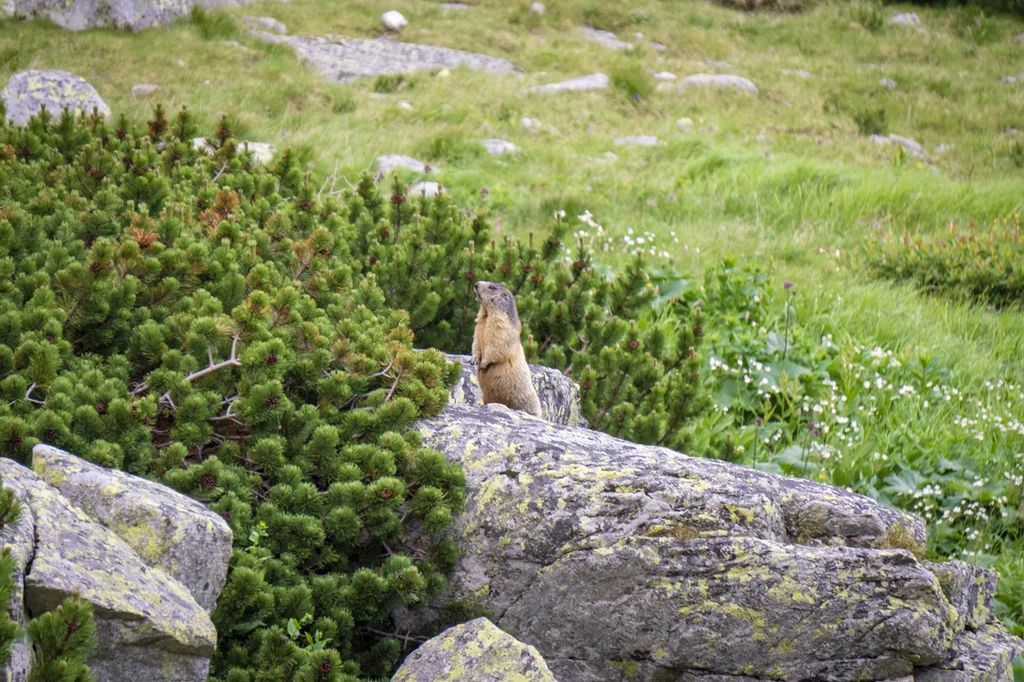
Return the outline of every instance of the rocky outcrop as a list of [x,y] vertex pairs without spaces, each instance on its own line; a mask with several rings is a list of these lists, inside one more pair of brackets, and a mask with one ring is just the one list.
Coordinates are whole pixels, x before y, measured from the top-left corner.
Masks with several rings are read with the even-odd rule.
[[33,19],[45,18],[66,29],[75,30],[104,27],[135,31],[151,27],[168,25],[179,19],[188,17],[193,4],[191,0],[11,0],[3,5],[7,14]]
[[329,81],[345,83],[360,77],[426,71],[437,69],[462,67],[499,74],[518,73],[518,69],[507,60],[454,49],[377,39],[339,39],[333,42],[320,38],[275,35],[254,29],[251,34],[264,41],[289,45],[294,48],[299,58],[316,69]]
[[[586,427],[587,423],[580,412],[580,394],[578,386],[558,370],[536,365],[530,365],[533,382],[541,402],[543,419],[557,424]],[[448,355],[447,359],[452,362],[461,362],[462,374],[451,390],[450,405],[461,405],[483,406],[482,393],[471,357],[467,355]]]
[[65,107],[75,114],[91,114],[95,109],[102,115],[109,119],[111,115],[110,109],[92,86],[82,78],[69,72],[58,70],[40,71],[36,69],[13,74],[0,94],[5,106],[8,120],[19,125],[24,125],[45,106],[46,110],[55,117],[59,117]]
[[[912,675],[929,682],[1011,681],[1010,662],[1024,643],[1009,636],[991,617],[992,573],[957,562],[935,565],[915,558],[926,542],[923,520],[840,489],[618,440],[602,433],[563,426],[493,405],[482,408],[458,405],[419,425],[426,446],[441,450],[466,470],[468,502],[452,528],[463,552],[447,593],[434,607],[457,601],[486,609],[500,628],[537,647],[562,682],[817,680],[900,680]],[[430,611],[395,613],[399,630],[421,626],[432,617]]]
[[[173,491],[128,475],[108,471],[46,446],[36,446],[34,465],[44,477],[12,461],[0,458],[3,485],[13,490],[27,512],[18,525],[19,538],[24,531],[24,553],[32,553],[27,562],[22,559],[25,610],[33,617],[52,610],[74,592],[93,605],[100,645],[87,662],[99,682],[127,680],[160,680],[168,682],[200,682],[206,679],[217,636],[208,614],[185,585],[171,574],[187,579],[211,606],[216,597],[213,587],[226,571],[222,528],[210,529],[211,513]],[[203,540],[211,541],[201,565],[206,567],[208,580],[204,581],[199,566],[177,566],[177,560],[198,560]],[[71,501],[72,497],[89,509],[88,513]],[[182,547],[167,546],[178,538]]]
[[34,472],[58,490],[70,503],[115,533],[149,566],[163,570],[184,586],[200,606],[211,613],[225,580],[232,549],[232,531],[225,521],[202,504],[164,486],[121,472],[92,464],[61,450],[45,445],[37,445],[33,451]]
[[421,645],[408,657],[392,679],[392,682],[460,682],[468,680],[478,682],[555,682],[553,675],[536,648],[524,644],[499,629],[485,618],[478,618],[467,623],[450,628]]

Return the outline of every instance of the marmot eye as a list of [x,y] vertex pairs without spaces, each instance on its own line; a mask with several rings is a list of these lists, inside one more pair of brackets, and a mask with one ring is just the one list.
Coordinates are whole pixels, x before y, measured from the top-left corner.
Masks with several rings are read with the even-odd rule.
[[490,291],[491,290],[496,290],[497,287],[493,284],[489,286]]

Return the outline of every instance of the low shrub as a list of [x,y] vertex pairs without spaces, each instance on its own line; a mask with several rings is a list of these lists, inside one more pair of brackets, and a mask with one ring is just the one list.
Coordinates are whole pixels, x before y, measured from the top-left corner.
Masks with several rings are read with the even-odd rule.
[[389,676],[404,647],[388,630],[392,609],[423,603],[441,590],[459,551],[442,535],[465,500],[463,472],[437,452],[423,448],[411,424],[442,409],[460,368],[432,349],[468,352],[477,307],[471,288],[477,279],[503,280],[517,295],[529,358],[564,370],[581,382],[584,412],[594,425],[633,440],[685,447],[685,423],[709,406],[699,373],[700,312],[682,303],[668,304],[681,281],[667,273],[653,280],[640,254],[619,276],[598,269],[589,245],[558,218],[544,240],[495,239],[483,218],[469,218],[446,198],[410,197],[397,180],[385,194],[367,177],[350,193],[314,187],[292,153],[285,151],[270,169],[255,165],[224,119],[211,137],[211,155],[194,148],[195,127],[186,109],[170,121],[159,106],[143,132],[121,118],[113,126],[97,114],[77,119],[66,111],[56,120],[45,112],[23,128],[0,123],[0,455],[27,463],[34,443],[48,442],[99,464],[149,476],[204,502],[231,525],[236,540],[229,575],[213,616],[219,639],[210,674],[223,682],[266,680],[350,682]]
[[1007,306],[1024,302],[1024,250],[1019,213],[996,221],[989,230],[979,230],[973,224],[965,230],[951,225],[944,234],[928,237],[913,233],[896,234],[884,231],[865,246],[864,253],[870,272],[875,276],[901,281],[910,281],[927,291],[998,306]]

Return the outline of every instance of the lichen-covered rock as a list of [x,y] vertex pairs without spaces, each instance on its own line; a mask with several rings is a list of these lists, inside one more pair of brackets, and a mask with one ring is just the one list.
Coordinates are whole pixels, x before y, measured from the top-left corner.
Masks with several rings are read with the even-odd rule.
[[[581,416],[579,387],[573,381],[557,370],[537,365],[530,365],[533,382],[541,402],[543,418],[557,424],[586,427],[588,422]],[[482,393],[471,357],[467,355],[447,355],[448,360],[452,362],[459,361],[462,366],[462,374],[451,390],[450,404],[483,406]]]
[[99,682],[127,680],[160,680],[164,682],[200,682],[205,681],[217,634],[209,617],[184,586],[160,570],[147,566],[119,537],[75,507],[54,488],[31,471],[9,460],[0,459],[0,472],[4,485],[13,489],[20,500],[31,509],[34,522],[35,552],[25,580],[25,605],[32,616],[51,611],[75,591],[93,605],[100,645],[87,662]]
[[[482,408],[455,405],[419,425],[426,446],[440,450],[466,470],[468,502],[452,528],[463,552],[447,593],[433,606],[440,607],[455,600],[485,608],[501,628],[539,648],[557,678],[576,682],[756,680],[896,680],[926,669],[952,670],[963,660],[977,661],[977,669],[999,665],[1022,644],[988,621],[975,634],[965,630],[933,569],[914,558],[926,539],[921,519],[840,489],[622,441],[602,433],[557,425],[493,405]],[[396,612],[398,628],[417,627],[432,617],[430,608],[422,613]],[[991,585],[982,580],[978,603],[989,598]],[[968,679],[989,680],[979,672]]]
[[1012,664],[1015,657],[1020,655],[1022,648],[1020,639],[1009,635],[1001,625],[990,623],[982,626],[976,630],[966,630],[957,635],[949,658],[944,663],[915,671],[914,682],[1011,682],[1015,679]]
[[504,59],[448,48],[378,39],[340,39],[334,42],[319,38],[284,36],[253,30],[252,35],[264,41],[285,44],[294,48],[299,58],[314,67],[329,81],[346,83],[360,77],[414,72],[428,70],[460,67],[500,74],[518,73],[518,69],[510,62]]
[[966,628],[974,630],[980,628],[992,618],[993,598],[998,582],[998,575],[993,571],[957,560],[943,563],[925,563],[926,567],[937,577],[943,592],[956,611],[960,629]]
[[[24,603],[25,574],[34,556],[35,532],[35,524],[31,508],[26,504],[22,504],[20,517],[17,524],[5,527],[0,534],[0,540],[5,550],[10,551],[15,559],[15,569],[12,575],[13,588],[11,597],[6,607],[11,620],[21,625],[24,632],[28,624],[28,616]],[[0,678],[8,682],[27,682],[31,658],[31,644],[27,637],[23,636],[12,644],[10,660],[0,669]]]
[[118,471],[94,465],[64,451],[45,445],[37,445],[33,450],[33,466],[36,474],[59,490],[64,497],[90,517],[107,527],[131,547],[146,564],[164,570],[188,589],[197,603],[210,613],[224,584],[232,549],[232,531],[223,519],[204,505],[167,487]]
[[75,30],[104,27],[133,31],[159,26],[165,26],[189,15],[192,7],[192,0],[11,0],[7,3],[8,13],[17,16],[31,18],[45,18],[66,29]]
[[91,85],[82,78],[69,72],[58,70],[43,71],[31,70],[13,74],[4,89],[0,93],[0,98],[5,104],[8,120],[18,125],[24,125],[45,106],[48,112],[55,117],[59,116],[65,107],[77,114],[91,114],[94,108],[107,118],[111,116],[110,109]]
[[392,682],[461,682],[469,680],[473,682],[556,682],[552,673],[536,648],[522,643],[498,628],[485,618],[478,618],[467,623],[450,628],[421,645],[408,657],[392,679]]

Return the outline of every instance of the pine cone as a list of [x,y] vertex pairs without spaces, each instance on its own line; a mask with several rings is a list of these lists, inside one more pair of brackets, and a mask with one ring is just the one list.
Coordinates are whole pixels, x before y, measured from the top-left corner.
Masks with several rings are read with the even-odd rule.
[[203,488],[208,490],[212,489],[216,486],[217,482],[215,476],[207,474],[203,477],[201,483]]
[[278,405],[278,397],[269,397],[266,402],[266,407],[269,409],[275,409]]

